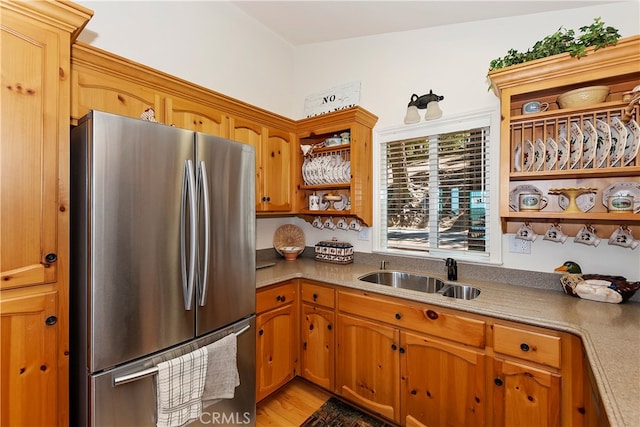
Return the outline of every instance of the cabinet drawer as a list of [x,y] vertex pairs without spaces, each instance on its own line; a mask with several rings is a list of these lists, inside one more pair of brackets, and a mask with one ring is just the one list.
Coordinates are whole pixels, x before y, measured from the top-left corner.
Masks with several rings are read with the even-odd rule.
[[549,366],[560,368],[561,358],[561,337],[497,324],[496,323],[493,327],[494,342],[493,347],[495,352],[527,360]]
[[395,299],[347,292],[338,292],[338,306],[339,310],[366,317],[372,320],[385,322],[404,329],[409,329],[454,341],[477,347],[485,347],[485,321],[463,316],[429,305],[413,303],[402,303]]
[[335,307],[334,289],[329,287],[323,286],[308,282],[302,281],[301,284],[301,295],[302,301],[314,304],[316,304],[331,308]]
[[258,290],[256,297],[256,312],[259,313],[279,307],[294,302],[296,297],[295,283],[292,281]]

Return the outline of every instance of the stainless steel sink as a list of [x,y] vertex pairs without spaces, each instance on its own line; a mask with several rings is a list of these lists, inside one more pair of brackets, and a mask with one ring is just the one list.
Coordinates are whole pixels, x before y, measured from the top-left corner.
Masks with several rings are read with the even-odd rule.
[[441,293],[443,296],[455,298],[469,300],[477,298],[481,291],[480,289],[471,286],[454,284],[446,284],[440,280],[432,277],[396,271],[377,271],[359,277],[359,280],[371,283],[382,285],[393,286],[391,287],[430,293]]
[[463,285],[447,285],[447,287],[442,293],[443,296],[456,298],[461,299],[469,300],[477,298],[481,291],[477,288],[471,286]]
[[445,285],[442,281],[428,276],[417,275],[409,273],[394,271],[380,271],[367,274],[359,278],[359,280],[382,285],[386,285],[398,288],[419,291],[427,293],[435,293],[442,289]]

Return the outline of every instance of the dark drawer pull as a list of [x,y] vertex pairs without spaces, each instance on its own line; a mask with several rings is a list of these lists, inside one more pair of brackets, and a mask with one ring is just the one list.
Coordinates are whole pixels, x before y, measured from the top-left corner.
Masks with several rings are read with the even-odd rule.
[[528,352],[530,349],[529,345],[525,343],[523,343],[520,345],[520,349],[525,352]]
[[438,313],[433,310],[430,309],[426,311],[426,313],[427,317],[432,320],[436,320],[438,317]]
[[314,293],[313,296],[312,295],[314,301],[316,301],[318,297],[318,294]]
[[504,385],[503,384],[503,381],[499,378],[495,378],[494,381],[495,385],[500,386]]
[[396,319],[399,320],[403,317],[402,316],[400,313],[396,313],[395,316]]

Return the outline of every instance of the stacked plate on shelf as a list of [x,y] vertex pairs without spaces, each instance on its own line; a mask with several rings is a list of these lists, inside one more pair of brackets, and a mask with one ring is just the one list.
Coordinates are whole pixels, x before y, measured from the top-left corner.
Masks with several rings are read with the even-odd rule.
[[631,120],[626,125],[617,117],[611,117],[608,122],[599,118],[594,121],[587,119],[583,120],[581,125],[578,121],[572,121],[567,129],[567,124],[560,124],[557,133],[558,141],[548,136],[544,142],[540,137],[533,142],[527,139],[522,144],[517,144],[514,153],[514,171],[519,172],[528,172],[550,170],[586,169],[629,166],[636,159],[640,146],[640,127],[635,120]]
[[312,157],[305,157],[302,167],[302,174],[305,185],[319,185],[334,184],[349,183],[351,178],[351,169],[350,161],[347,154],[343,153],[326,152]]

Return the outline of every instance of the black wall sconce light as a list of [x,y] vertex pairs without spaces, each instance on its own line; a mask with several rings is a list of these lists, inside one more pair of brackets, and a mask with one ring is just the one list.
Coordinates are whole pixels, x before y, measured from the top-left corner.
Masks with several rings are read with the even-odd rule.
[[432,120],[441,117],[443,113],[439,106],[438,102],[444,99],[444,96],[435,95],[431,89],[429,93],[418,97],[418,94],[413,94],[408,105],[406,114],[404,120],[404,124],[412,124],[420,121],[420,115],[418,111],[420,109],[426,109],[425,120]]

